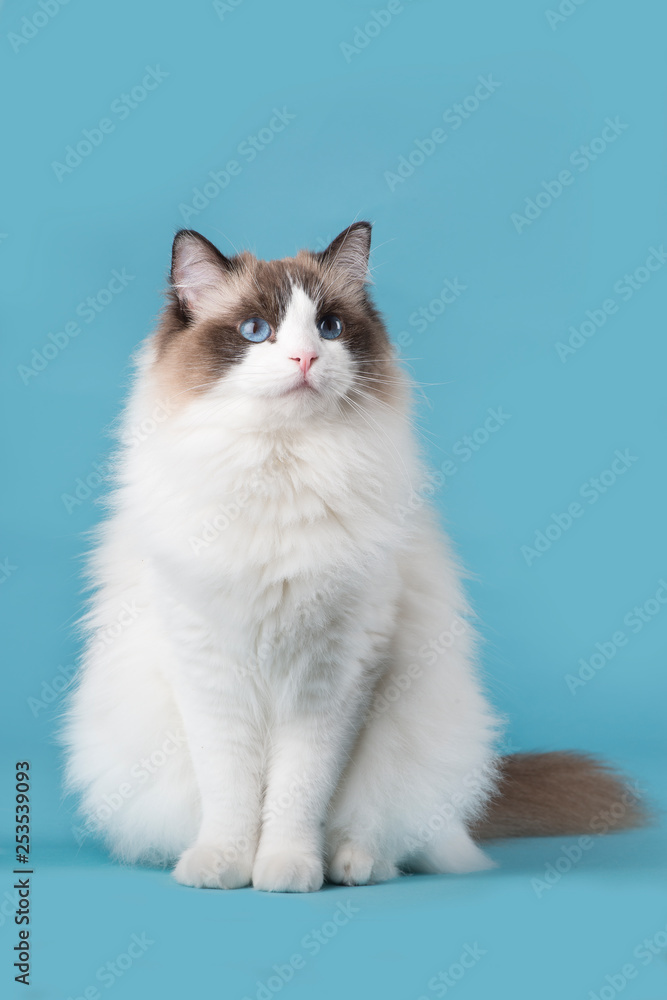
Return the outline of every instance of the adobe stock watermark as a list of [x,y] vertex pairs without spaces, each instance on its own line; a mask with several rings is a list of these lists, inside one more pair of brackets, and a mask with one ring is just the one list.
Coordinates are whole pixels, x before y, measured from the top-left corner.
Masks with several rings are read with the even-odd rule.
[[239,490],[236,495],[236,499],[226,504],[218,504],[214,514],[201,524],[201,534],[189,536],[188,541],[193,554],[198,555],[215,543],[222,534],[240,515],[249,502],[266,496],[268,488],[274,480],[274,476],[263,476],[256,472],[253,472],[246,486]]
[[[283,626],[271,634],[270,640],[265,638],[260,641],[255,650],[246,660],[243,664],[235,663],[234,670],[241,679],[254,675],[258,671],[271,666],[272,657],[284,638],[292,635],[292,625],[288,628]],[[304,619],[311,614],[313,608],[329,606],[336,597],[331,586],[325,586],[309,592],[305,598],[295,601],[292,608],[293,614],[293,621]]]
[[[423,507],[444,485],[460,471],[460,466],[448,457],[442,461],[439,468],[428,472],[423,483],[413,493],[405,504],[395,503],[394,509],[402,523]],[[502,407],[488,408],[486,420],[470,434],[466,434],[452,445],[452,452],[461,459],[461,465],[469,462],[475,453],[481,450],[512,416],[503,412]]]
[[101,1000],[103,994],[100,988],[109,989],[121,978],[125,975],[135,962],[144,956],[147,951],[155,942],[147,936],[146,932],[132,934],[124,951],[116,955],[113,959],[106,962],[97,969],[95,975],[95,982],[88,985],[75,996],[70,994],[67,1000]]
[[369,11],[368,20],[362,25],[355,25],[351,42],[341,42],[339,48],[347,64],[353,61],[354,57],[360,55],[370,44],[376,38],[392,23],[397,16],[405,10],[405,4],[400,0],[389,0],[385,7]]
[[0,561],[0,584],[4,583],[17,571],[18,567],[10,561],[10,557],[4,557],[4,559]]
[[425,505],[449,480],[458,475],[460,468],[471,460],[473,456],[485,447],[505,424],[511,419],[511,415],[505,412],[502,406],[487,409],[487,414],[482,423],[469,434],[465,434],[452,445],[450,450],[460,461],[459,465],[449,455],[441,462],[439,467],[428,472],[423,483],[413,492],[405,504],[395,504],[395,511],[403,523]]
[[618,629],[607,640],[595,642],[595,650],[588,658],[580,657],[579,662],[579,669],[576,675],[569,673],[565,675],[564,680],[571,694],[576,695],[577,691],[588,684],[615,657],[618,650],[626,646],[631,636],[639,633],[662,612],[667,605],[667,580],[660,578],[656,592],[640,605],[636,605],[623,617],[623,624],[628,631]]
[[587,0],[561,0],[556,9],[548,9],[544,12],[547,21],[552,31],[556,30],[560,24],[567,22],[572,16]]
[[411,150],[405,155],[400,156],[395,169],[383,172],[385,180],[392,194],[400,184],[401,185],[445,143],[451,134],[456,131],[501,87],[501,83],[493,79],[492,73],[478,77],[478,82],[473,91],[460,102],[449,107],[442,113],[442,119],[449,129],[438,126],[431,131],[426,138],[415,139]]
[[58,357],[82,331],[83,327],[79,320],[88,325],[92,323],[127,286],[130,282],[135,280],[135,276],[127,273],[124,267],[120,271],[116,269],[112,270],[110,279],[105,286],[79,303],[74,310],[77,320],[68,320],[57,332],[48,332],[46,342],[39,348],[33,348],[30,363],[17,366],[17,371],[24,385],[28,385],[30,381],[47,368],[51,361]]
[[[591,835],[582,835],[573,843],[561,846],[560,853],[554,860],[545,864],[541,878],[534,877],[530,881],[531,888],[539,900],[561,882],[562,878],[575,868],[598,841]],[[616,829],[628,812],[634,808],[640,797],[638,784],[635,782],[634,786],[628,786],[619,800],[613,803],[610,807],[597,813],[589,823],[590,834],[605,835],[609,830]]]
[[446,970],[441,970],[434,976],[430,978],[427,984],[428,995],[422,994],[416,1000],[433,1000],[433,997],[441,998],[446,996],[464,977],[468,971],[475,967],[478,963],[488,952],[475,941],[474,944],[467,943],[463,945],[462,951],[457,960],[451,963]]
[[[238,860],[256,847],[247,837],[242,835],[227,843],[225,847],[216,849],[213,853],[213,858],[205,870],[205,874],[212,880],[217,880],[232,865],[236,864]],[[311,778],[300,773],[290,783],[287,789],[281,793],[270,808],[262,810],[262,823],[266,824],[278,819],[290,810],[296,803],[309,786]]]
[[[102,485],[111,481],[116,467],[115,457],[93,462],[91,471],[84,476],[76,477],[71,493],[61,493],[61,500],[68,514],[80,507],[96,493]],[[124,427],[120,435],[120,442],[128,448],[136,447],[148,439],[168,417],[173,410],[170,401],[159,401],[153,408],[149,415],[136,424]]]
[[223,21],[228,14],[232,13],[246,1],[244,0],[213,0],[212,5],[219,19]]
[[614,1000],[626,987],[629,983],[637,978],[642,968],[648,966],[658,957],[664,958],[667,947],[667,925],[644,939],[633,949],[632,956],[635,962],[625,962],[618,972],[604,975],[604,983],[595,990],[589,990],[587,1000]]
[[114,467],[112,460],[104,460],[100,462],[95,461],[92,463],[93,469],[84,477],[76,477],[72,493],[62,493],[60,498],[69,516],[96,492],[101,485],[109,479]]
[[[588,508],[578,501],[572,501],[565,510],[559,513],[552,513],[551,518],[545,528],[536,530],[532,545],[521,545],[520,551],[528,567],[532,566],[536,560],[542,557],[573,525],[575,521],[582,518]],[[590,506],[594,505],[602,496],[608,492],[638,459],[627,448],[623,451],[617,449],[609,466],[597,475],[587,480],[579,489],[579,496]]]
[[81,132],[81,138],[66,147],[63,161],[55,160],[51,161],[51,167],[57,179],[60,183],[87,159],[95,149],[102,145],[107,136],[115,132],[118,123],[127,119],[135,109],[143,103],[151,92],[155,91],[170,74],[158,66],[145,66],[146,72],[139,83],[132,87],[129,92],[124,92],[112,101],[109,111],[113,117],[102,117],[93,128],[84,128]]
[[510,221],[519,235],[536,221],[554,202],[560,198],[566,189],[574,184],[577,176],[583,173],[604,154],[607,150],[629,126],[618,117],[606,118],[601,133],[586,144],[579,145],[570,155],[568,161],[576,173],[567,168],[561,170],[555,179],[542,181],[539,191],[532,197],[527,197],[524,202],[523,211],[510,213]]
[[426,823],[421,827],[416,836],[408,835],[404,836],[404,843],[406,850],[413,854],[418,853],[443,831],[449,829],[453,821],[458,821],[461,810],[470,799],[471,794],[477,796],[482,792],[487,791],[496,774],[495,765],[489,764],[472,770],[463,776],[462,782],[466,791],[453,792],[450,797],[436,808]]
[[251,495],[250,491],[245,491],[238,499],[227,504],[219,504],[213,516],[202,523],[201,534],[190,536],[188,540],[191,549],[194,555],[200,555],[202,551],[207,550],[240,515]]
[[235,671],[240,678],[244,678],[255,675],[258,670],[260,670],[268,664],[274,651],[274,644],[266,639],[259,643],[255,653],[251,655],[244,664],[235,665]]
[[[482,422],[469,433],[464,435],[452,444],[451,449],[452,454],[458,458],[462,464],[468,463],[476,453],[483,449],[506,424],[511,418],[511,414],[507,413],[501,404],[495,407],[489,407]],[[459,469],[455,462],[447,457],[440,465],[440,471],[446,478],[456,475]]]
[[27,697],[27,704],[34,718],[38,717],[41,712],[56,704],[64,692],[68,690],[77,672],[76,665],[72,664],[60,665],[55,675],[48,681],[43,682],[40,689],[39,697],[31,696]]
[[61,7],[67,5],[71,0],[39,0],[36,8],[33,13],[22,18],[18,30],[7,34],[8,43],[16,54],[46,27],[60,11]]
[[124,600],[118,605],[118,609],[115,619],[108,625],[95,629],[91,637],[88,647],[88,654],[92,655],[112,645],[115,641],[127,628],[131,627],[146,609],[137,605],[134,599]]
[[[566,342],[556,341],[555,348],[561,362],[566,363],[570,357],[577,353],[606,323],[608,318],[619,311],[619,303],[614,297],[608,297],[597,308],[586,310],[585,319],[577,326],[571,325],[568,330],[570,335]],[[667,263],[667,252],[662,244],[658,247],[650,247],[645,261],[631,272],[627,272],[613,284],[613,290],[623,304],[627,302],[650,281],[653,275]]]
[[342,900],[335,908],[330,918],[317,928],[313,928],[303,936],[300,942],[301,951],[295,952],[285,963],[272,965],[272,974],[264,980],[258,980],[253,995],[245,994],[242,1000],[270,1000],[283,989],[286,984],[292,981],[297,973],[306,967],[308,959],[318,955],[360,911],[359,907],[353,904],[351,900]]
[[[423,664],[414,660],[401,673],[384,679],[380,684],[374,695],[368,714],[369,719],[382,715],[412,687],[415,681],[421,678],[424,672]],[[436,637],[420,647],[418,657],[427,665],[432,666],[465,635],[469,632],[470,624],[460,616],[456,616],[449,625]]]
[[245,166],[255,161],[258,155],[270,145],[278,134],[282,133],[297,116],[284,106],[280,108],[274,107],[271,117],[265,126],[256,133],[248,136],[239,143],[236,149],[237,158],[230,159],[221,169],[210,170],[201,185],[192,189],[189,202],[181,202],[178,206],[178,210],[185,224],[189,223],[192,218],[196,218],[203,210],[229,186],[233,178],[241,174]]
[[173,402],[168,399],[159,399],[151,410],[149,414],[136,423],[123,426],[120,435],[120,441],[125,447],[132,448],[139,446],[154,434],[161,424],[165,422],[173,411]]
[[[408,324],[419,334],[425,333],[436,320],[468,290],[468,285],[462,283],[459,277],[445,278],[439,291],[425,306],[421,306],[410,314],[408,318]],[[399,348],[409,348],[414,342],[414,335],[405,329],[398,333],[394,339]]]
[[178,753],[188,744],[184,733],[168,731],[164,736],[163,742],[150,753],[132,764],[128,771],[128,780],[120,782],[114,791],[105,793],[92,814],[87,817],[83,825],[72,827],[72,834],[80,847],[88,837],[97,833],[103,824],[122,808],[150,779],[158,771],[177,753]]

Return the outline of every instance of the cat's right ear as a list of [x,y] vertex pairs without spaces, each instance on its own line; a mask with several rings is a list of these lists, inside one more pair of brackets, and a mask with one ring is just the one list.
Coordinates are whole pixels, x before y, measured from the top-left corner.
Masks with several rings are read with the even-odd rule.
[[191,318],[203,316],[215,308],[215,304],[220,301],[222,290],[233,266],[232,261],[221,253],[214,245],[198,232],[191,230],[179,230],[173,241],[170,280],[171,287],[185,316]]

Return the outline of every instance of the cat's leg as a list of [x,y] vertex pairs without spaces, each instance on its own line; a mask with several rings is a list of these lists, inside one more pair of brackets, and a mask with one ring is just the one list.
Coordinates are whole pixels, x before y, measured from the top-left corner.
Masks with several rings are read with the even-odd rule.
[[409,868],[417,856],[437,871],[479,868],[484,860],[465,830],[482,808],[495,784],[493,744],[498,723],[477,681],[474,659],[474,635],[466,617],[465,605],[453,586],[450,594],[445,583],[452,575],[434,543],[425,544],[405,568],[405,585],[385,672],[377,684],[370,710],[333,802],[327,830],[329,880],[350,885],[381,881]]
[[415,858],[422,866],[418,870],[439,871],[477,870],[488,865],[466,831],[492,790],[495,776],[493,751],[494,719],[461,650],[451,651],[444,669],[436,663],[410,670],[414,660],[398,655],[382,681],[333,802],[327,832],[329,881],[347,885],[362,885],[392,878],[401,870],[412,870]]
[[402,871],[440,874],[478,871],[493,867],[493,863],[473,841],[466,826],[466,814],[470,815],[470,804],[486,792],[491,780],[483,761],[472,765],[467,773],[461,773],[458,759],[441,762],[442,775],[434,774],[426,763],[416,759],[408,743],[398,755],[400,733],[391,739],[378,728],[366,734],[348,775],[335,799],[328,835],[328,879],[336,884],[359,885],[378,883],[395,877]]
[[[175,880],[190,886],[233,889],[249,885],[259,834],[263,753],[262,724],[252,694],[252,688],[233,663],[221,656],[217,638],[199,623],[189,621],[187,630],[179,627],[177,640],[187,633],[187,643],[179,642],[179,663],[170,678],[182,718],[201,800],[201,822],[195,842],[183,852],[174,870]],[[184,618],[185,613],[179,608],[177,614]]]
[[351,738],[351,719],[354,715],[354,705],[337,700],[331,687],[313,685],[292,708],[274,723],[271,752],[262,818],[262,833],[253,871],[253,886],[261,890],[302,892],[319,890],[323,882],[323,837],[326,812],[344,763],[346,750]]
[[[472,871],[489,866],[485,856],[467,834],[467,825],[491,791],[494,778],[493,755],[490,749],[491,722],[472,684],[468,690],[460,683],[457,702],[451,704],[448,719],[447,706],[437,694],[437,678],[432,685],[425,673],[414,680],[421,682],[401,692],[394,702],[381,703],[381,710],[369,717],[335,797],[328,826],[328,878],[334,883],[352,885],[380,882],[396,876],[401,869],[437,872]],[[392,690],[390,677],[386,690]]]
[[396,840],[405,819],[395,814],[400,802],[400,791],[405,781],[409,782],[412,776],[408,772],[408,762],[400,744],[400,733],[391,732],[385,718],[368,725],[355,746],[352,759],[334,799],[327,831],[327,879],[337,884],[350,885],[372,884],[395,878],[399,873],[399,864],[407,849]]
[[196,840],[181,856],[174,870],[176,880],[188,886],[232,889],[249,885],[258,840],[261,799],[262,746],[259,732],[249,718],[248,705],[234,693],[233,686],[207,683],[200,677],[185,680],[177,686],[177,701],[182,715],[201,800],[202,819]]
[[372,885],[393,879],[401,874],[397,862],[388,858],[384,859],[376,857],[376,851],[370,850],[368,846],[352,841],[344,841],[336,849],[329,864],[328,873],[328,880],[336,884],[352,886],[357,885]]

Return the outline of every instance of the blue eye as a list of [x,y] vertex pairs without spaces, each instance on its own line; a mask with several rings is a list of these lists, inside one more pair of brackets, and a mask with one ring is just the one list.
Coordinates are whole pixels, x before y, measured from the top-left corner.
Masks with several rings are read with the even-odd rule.
[[271,335],[272,331],[269,323],[262,319],[257,317],[253,317],[246,320],[240,324],[239,330],[242,336],[247,340],[256,343],[266,341]]
[[319,320],[317,327],[322,338],[332,340],[338,338],[342,332],[343,326],[342,322],[336,315],[328,315]]

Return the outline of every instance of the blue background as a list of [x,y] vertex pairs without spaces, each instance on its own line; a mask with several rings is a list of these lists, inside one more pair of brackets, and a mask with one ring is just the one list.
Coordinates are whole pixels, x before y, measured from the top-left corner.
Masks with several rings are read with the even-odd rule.
[[[78,652],[71,628],[80,606],[79,559],[106,485],[94,479],[80,503],[64,502],[110,452],[108,432],[126,391],[130,355],[151,328],[160,303],[174,230],[186,224],[230,252],[243,245],[268,258],[324,244],[357,217],[374,221],[374,294],[423,393],[420,418],[432,463],[455,462],[436,500],[465,563],[485,636],[484,667],[494,699],[508,718],[508,749],[576,747],[602,753],[637,778],[656,803],[664,799],[666,605],[652,605],[636,632],[623,619],[654,596],[667,570],[665,527],[665,267],[637,274],[633,295],[617,289],[665,239],[665,9],[657,2],[571,2],[556,3],[407,0],[383,28],[356,33],[372,20],[372,3],[238,0],[234,3],[69,3],[46,17],[36,1],[10,2],[1,15],[4,156],[0,256],[3,277],[5,506],[3,552],[12,567],[0,587],[5,618],[1,789],[6,840],[10,845],[13,761],[29,758],[34,771],[33,997],[65,1000],[96,984],[102,997],[255,997],[278,966],[300,952],[306,963],[278,992],[290,997],[436,997],[427,982],[477,944],[485,953],[452,989],[457,997],[570,998],[596,996],[651,1000],[667,994],[664,834],[657,828],[598,841],[547,890],[534,885],[577,838],[494,845],[499,870],[472,877],[414,877],[372,888],[326,890],[310,897],[188,891],[158,871],[120,869],[93,843],[76,844],[72,804],[61,800],[59,755],[53,738],[64,700],[58,690]],[[0,982],[13,985],[11,875],[5,876],[0,905]],[[528,560],[521,549],[577,500],[585,511],[540,555]],[[301,942],[349,899],[359,912],[314,956]],[[155,942],[118,978],[103,986],[95,971],[125,951],[134,932]],[[620,629],[628,640],[587,682],[570,691],[566,680]],[[581,487],[610,466],[617,448],[636,459],[593,504],[581,499]],[[564,361],[557,347],[610,297],[618,309]],[[53,166],[105,117],[115,127],[68,173]],[[490,74],[499,87],[457,126],[442,117]],[[106,288],[114,269],[134,277],[90,322],[76,308]],[[182,208],[232,159],[241,169],[196,215]],[[448,136],[403,179],[387,178],[436,127]],[[243,142],[268,127],[276,107],[294,116],[249,163]],[[462,443],[499,406],[510,417],[465,461]],[[140,84],[149,65],[168,75],[132,109],[118,114],[122,95]],[[573,180],[526,222],[515,218],[567,168]],[[430,306],[448,278],[466,289],[437,316]],[[644,966],[632,951],[657,933],[659,954]],[[81,331],[60,349],[43,347],[75,320]],[[603,152],[597,142],[608,117],[621,124]],[[630,961],[638,973],[620,990],[618,970]],[[412,314],[423,308],[432,319],[420,334]],[[595,153],[581,170],[581,145]]]

